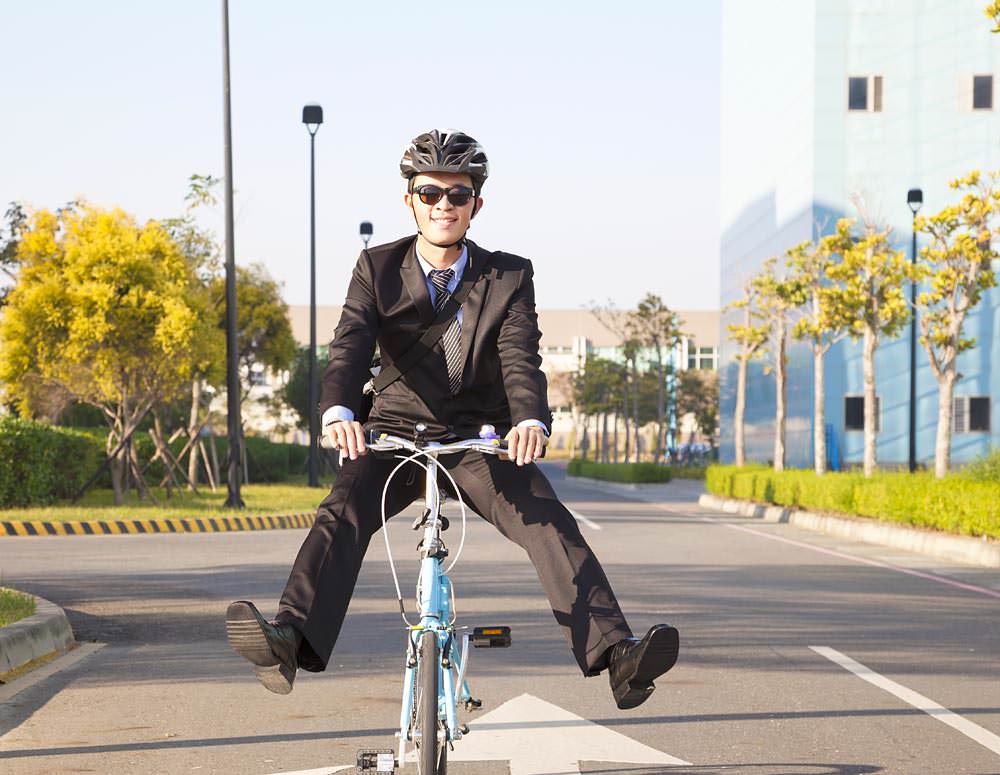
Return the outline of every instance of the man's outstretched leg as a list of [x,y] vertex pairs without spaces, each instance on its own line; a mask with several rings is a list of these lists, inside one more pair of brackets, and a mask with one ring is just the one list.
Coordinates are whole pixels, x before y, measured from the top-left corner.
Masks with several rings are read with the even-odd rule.
[[[264,686],[275,693],[286,694],[291,691],[296,671],[300,668],[316,672],[324,670],[340,631],[369,541],[381,525],[381,495],[386,479],[398,461],[369,454],[352,461],[345,460],[330,494],[320,505],[315,521],[299,551],[283,593],[276,618],[269,623],[249,601],[234,601],[227,610],[227,633],[231,647],[251,663],[258,678]],[[392,481],[387,499],[387,515],[392,516],[406,507],[423,489],[422,471],[411,477],[409,470],[403,470]]]
[[535,465],[518,466],[503,460],[468,452],[455,466],[449,465],[463,493],[475,510],[493,523],[502,534],[526,550],[535,567],[557,619],[584,675],[592,676],[608,669],[612,691],[619,709],[634,708],[646,700],[655,688],[654,680],[674,666],[679,652],[678,630],[667,624],[655,625],[642,639],[634,638],[603,569],[583,537],[572,514],[558,500],[547,479]]

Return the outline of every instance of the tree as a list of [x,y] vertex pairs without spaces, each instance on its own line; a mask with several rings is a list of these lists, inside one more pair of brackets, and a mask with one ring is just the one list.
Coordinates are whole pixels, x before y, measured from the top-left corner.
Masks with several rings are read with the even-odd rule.
[[962,376],[957,369],[957,356],[975,345],[975,339],[962,339],[963,324],[970,310],[979,303],[985,291],[998,285],[992,262],[1000,256],[991,246],[991,224],[1000,209],[1000,193],[997,189],[997,174],[984,176],[977,170],[964,177],[951,181],[950,187],[963,193],[961,201],[929,217],[918,217],[916,227],[930,236],[931,243],[921,251],[921,270],[930,287],[919,294],[917,301],[921,338],[939,389],[937,432],[935,452],[935,475],[940,479],[948,473],[950,461],[954,385]]
[[625,444],[625,463],[629,460],[633,435],[631,428],[634,428],[634,437],[635,461],[639,463],[639,399],[640,379],[638,365],[641,345],[634,332],[630,313],[616,308],[611,301],[603,307],[593,303],[589,306],[591,313],[606,329],[616,336],[623,355],[625,372],[622,394],[622,412],[625,422],[626,435]]
[[[265,267],[258,263],[247,267],[237,266],[237,350],[243,388],[240,399],[242,404],[249,391],[251,375],[256,364],[275,372],[289,369],[295,359],[297,348],[292,333],[287,304],[282,299],[280,285],[269,276]],[[226,327],[225,310],[225,278],[218,277],[213,280],[212,295],[216,302],[216,327],[224,333]]]
[[[0,233],[0,270],[10,284],[17,280],[18,246],[21,234],[25,228],[27,216],[21,204],[12,201],[5,213],[6,226]],[[0,308],[2,308],[11,289],[11,285],[5,285],[0,291]]]
[[595,357],[588,359],[583,369],[577,373],[573,388],[574,402],[582,408],[585,419],[590,416],[599,416],[603,426],[595,453],[595,459],[605,460],[607,456],[607,414],[620,405],[624,384],[624,370],[621,364],[605,358]]
[[759,301],[759,318],[769,330],[768,351],[771,357],[769,369],[775,374],[776,404],[773,467],[776,472],[783,471],[785,462],[785,433],[786,429],[787,355],[788,320],[789,313],[805,303],[805,295],[802,282],[795,274],[776,271],[777,258],[770,258],[764,262],[762,269],[753,279]]
[[984,10],[985,15],[990,18],[994,25],[993,29],[991,31],[994,33],[1000,33],[1000,0],[995,0],[988,4]]
[[[309,370],[309,348],[299,348],[293,363],[289,379],[281,392],[284,402],[295,411],[298,416],[296,426],[301,429],[308,429],[309,423],[309,386],[308,382]],[[325,365],[318,356],[315,362],[316,373],[321,374]]]
[[825,295],[830,304],[828,319],[837,328],[844,328],[854,340],[862,339],[864,394],[864,476],[871,477],[876,467],[876,417],[877,405],[875,363],[874,358],[881,338],[894,338],[909,320],[909,310],[904,291],[904,284],[913,274],[902,252],[890,247],[891,227],[881,228],[867,217],[859,199],[857,203],[862,219],[861,230],[855,230],[855,219],[841,219],[828,244],[830,249],[840,254],[842,258],[827,268],[827,276],[837,284]]
[[649,348],[658,381],[657,398],[657,437],[654,454],[654,462],[660,462],[665,448],[666,420],[667,409],[666,402],[666,390],[668,370],[672,368],[669,362],[670,354],[678,345],[682,336],[677,314],[669,309],[658,295],[648,293],[638,304],[636,309],[630,316],[630,328],[634,339],[644,347]]
[[211,339],[210,318],[197,277],[164,227],[154,220],[140,226],[122,210],[105,211],[86,205],[58,212],[38,211],[28,219],[17,248],[18,278],[0,324],[0,377],[24,414],[31,414],[36,386],[59,386],[80,401],[101,409],[110,429],[105,449],[110,461],[116,503],[121,503],[123,474],[127,466],[138,475],[138,460],[128,440],[155,403],[175,398],[208,357],[204,348]]
[[765,323],[759,323],[758,292],[752,277],[743,285],[743,294],[741,298],[727,306],[725,311],[731,309],[739,309],[743,311],[742,325],[727,324],[728,338],[739,346],[739,351],[735,356],[738,366],[737,392],[734,413],[734,432],[735,464],[740,467],[746,464],[744,430],[747,376],[749,362],[761,356],[763,348],[770,336],[770,327]]
[[718,427],[719,395],[718,376],[716,372],[687,369],[680,372],[678,380],[677,409],[679,415],[691,414],[693,416],[695,429],[711,442]]
[[792,334],[794,338],[807,341],[813,355],[814,371],[814,469],[817,476],[826,473],[827,459],[825,428],[825,355],[832,345],[846,337],[846,330],[832,319],[830,302],[831,284],[828,273],[836,254],[836,234],[814,241],[805,241],[787,251],[789,265],[796,274],[806,298],[803,311],[793,327]]

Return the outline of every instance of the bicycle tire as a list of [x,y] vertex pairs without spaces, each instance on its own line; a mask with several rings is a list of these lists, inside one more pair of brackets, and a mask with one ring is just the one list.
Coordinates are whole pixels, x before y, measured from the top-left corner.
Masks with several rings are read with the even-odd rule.
[[438,775],[439,752],[438,747],[438,674],[439,652],[437,638],[435,631],[427,630],[421,635],[420,652],[420,699],[417,711],[417,722],[419,734],[418,751],[418,775]]

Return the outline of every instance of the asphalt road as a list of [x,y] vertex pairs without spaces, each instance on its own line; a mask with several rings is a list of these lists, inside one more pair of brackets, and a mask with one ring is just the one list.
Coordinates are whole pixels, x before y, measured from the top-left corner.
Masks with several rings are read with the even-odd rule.
[[[472,733],[457,745],[454,759],[476,757],[498,745],[509,757],[453,763],[451,773],[580,773],[810,775],[1000,773],[1000,572],[968,568],[755,520],[704,512],[694,504],[700,488],[689,482],[673,483],[661,503],[650,503],[566,480],[557,464],[543,464],[566,503],[587,520],[582,529],[604,565],[635,631],[666,620],[681,629],[681,659],[647,703],[630,713],[617,711],[604,676],[583,680],[571,659],[526,556],[474,517],[455,576],[460,620],[468,624],[507,624],[513,627],[513,648],[474,652],[469,672],[485,709],[471,719]],[[394,747],[401,674],[402,633],[382,542],[373,541],[340,642],[326,674],[300,673],[292,695],[276,696],[263,689],[225,642],[224,611],[231,599],[249,598],[272,614],[304,530],[253,533],[0,539],[0,575],[65,607],[80,642],[97,641],[107,646],[0,703],[0,772],[9,775],[44,773],[215,773],[257,775],[352,765],[358,748]],[[401,517],[389,527],[407,593],[415,583],[415,536]]]

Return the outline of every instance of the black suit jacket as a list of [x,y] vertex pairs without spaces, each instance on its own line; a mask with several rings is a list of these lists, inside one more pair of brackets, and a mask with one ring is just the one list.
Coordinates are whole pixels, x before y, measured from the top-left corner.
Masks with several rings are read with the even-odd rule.
[[[424,358],[376,397],[367,426],[412,437],[415,422],[426,423],[430,440],[451,435],[474,436],[484,422],[494,425],[501,437],[515,424],[526,419],[539,419],[551,428],[546,379],[540,367],[538,326],[530,261],[511,254],[487,251],[468,241],[469,261],[460,282],[473,285],[462,307],[463,379],[458,394],[450,396],[444,353],[439,342]],[[415,235],[401,240],[364,250],[358,259],[333,341],[322,384],[321,413],[333,405],[344,405],[357,413],[376,341],[385,367],[404,355],[436,317],[415,250]]]

